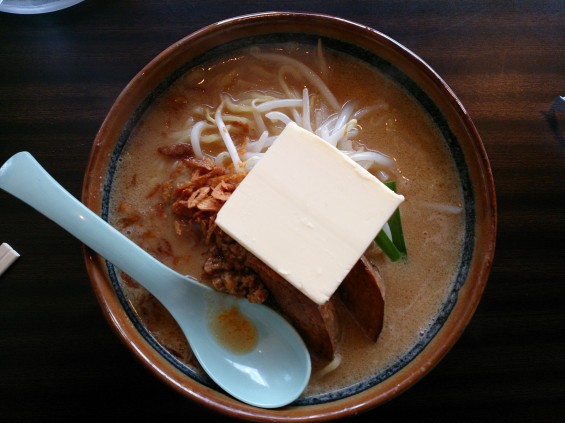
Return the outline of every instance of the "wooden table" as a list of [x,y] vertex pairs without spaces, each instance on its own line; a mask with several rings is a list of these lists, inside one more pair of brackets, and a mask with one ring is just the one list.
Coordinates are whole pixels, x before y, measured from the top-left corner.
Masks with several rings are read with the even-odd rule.
[[[419,422],[556,422],[565,420],[565,141],[565,113],[550,113],[550,106],[557,95],[565,95],[565,3],[561,1],[402,2],[325,0],[255,2],[250,0],[198,2],[176,0],[90,0],[61,12],[39,15],[15,15],[0,13],[0,163],[19,150],[28,150],[73,194],[80,198],[82,179],[92,142],[108,110],[127,82],[156,54],[184,36],[210,23],[237,15],[268,10],[314,11],[335,15],[373,27],[397,40],[427,61],[454,90],[474,120],[490,158],[496,184],[499,213],[499,229],[496,254],[491,277],[477,312],[461,339],[443,361],[418,384],[398,398],[353,421],[369,417],[377,421],[406,421],[417,414]],[[0,191],[0,242],[9,242],[22,256],[0,279],[0,421],[63,421],[106,420],[119,421],[224,418],[196,405],[155,379],[133,356],[111,330],[98,305],[86,274],[80,243],[44,217],[5,193]]]

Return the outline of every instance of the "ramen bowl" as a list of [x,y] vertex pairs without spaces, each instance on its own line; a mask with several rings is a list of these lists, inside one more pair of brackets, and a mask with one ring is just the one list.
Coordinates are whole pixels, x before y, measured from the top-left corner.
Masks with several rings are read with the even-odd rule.
[[[376,340],[367,340],[348,324],[333,359],[321,359],[313,354],[314,369],[309,387],[295,402],[279,409],[263,409],[244,404],[227,395],[206,377],[191,357],[190,349],[168,314],[127,277],[92,251],[85,250],[86,266],[100,305],[111,326],[129,349],[160,380],[193,401],[228,416],[259,421],[334,420],[372,409],[398,396],[430,372],[456,342],[474,314],[486,284],[493,259],[496,230],[496,207],[494,185],[489,163],[479,135],[466,111],[450,88],[422,59],[377,30],[332,16],[307,13],[273,12],[235,17],[201,29],[170,46],[144,67],[123,90],[105,119],[94,142],[84,180],[82,202],[173,268],[188,256],[199,256],[190,250],[198,240],[170,241],[167,237],[179,235],[174,220],[162,223],[156,217],[147,228],[141,223],[152,210],[160,209],[159,216],[170,216],[163,195],[155,195],[155,186],[160,186],[158,158],[151,153],[163,144],[179,144],[196,139],[188,134],[196,121],[183,114],[194,100],[193,111],[218,106],[220,95],[205,100],[209,81],[222,81],[231,102],[239,101],[234,86],[244,81],[248,91],[272,93],[272,87],[257,86],[258,82],[273,77],[292,94],[291,84],[303,76],[313,99],[322,97],[319,80],[332,80],[328,85],[344,110],[360,103],[351,134],[354,139],[374,125],[370,138],[393,137],[381,146],[397,168],[382,178],[398,177],[397,189],[406,197],[400,209],[408,253],[396,262],[389,259],[373,244],[365,255],[380,266],[384,283],[384,315],[382,329]],[[444,238],[437,245],[438,264],[428,270],[444,282],[435,295],[420,280],[417,267],[429,261],[429,244],[442,233]],[[299,52],[308,63],[308,70],[294,61],[275,61],[265,68],[246,59],[265,51],[282,56]],[[137,154],[143,167],[154,166],[154,173],[144,178],[135,166],[125,165]],[[161,231],[160,225],[168,227],[166,237],[146,239],[144,235]],[[147,211],[137,212],[146,200],[151,204]],[[446,262],[447,273],[437,276]],[[243,63],[243,69],[233,68],[238,61]],[[411,162],[417,155],[424,163]],[[423,169],[432,169],[432,176],[426,175]],[[404,269],[416,267],[416,275]],[[212,111],[202,120],[210,122]],[[128,197],[135,190],[137,200]],[[154,138],[157,144],[146,147]],[[421,121],[422,128],[411,125]],[[415,127],[418,137],[410,135]],[[364,141],[357,145],[365,151]],[[404,302],[412,294],[412,303]]]

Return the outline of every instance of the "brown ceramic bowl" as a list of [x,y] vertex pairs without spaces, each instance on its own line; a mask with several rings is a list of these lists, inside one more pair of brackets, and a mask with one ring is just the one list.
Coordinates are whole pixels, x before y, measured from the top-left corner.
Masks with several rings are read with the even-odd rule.
[[322,36],[329,47],[347,52],[376,66],[408,91],[427,111],[442,133],[451,152],[463,185],[466,229],[465,245],[458,272],[439,317],[422,337],[421,341],[389,368],[354,386],[312,397],[299,398],[295,403],[280,409],[262,409],[243,404],[220,391],[170,354],[153,338],[139,317],[130,307],[116,280],[115,269],[91,251],[86,251],[86,266],[99,302],[111,325],[133,354],[161,380],[193,401],[230,416],[257,421],[318,421],[342,418],[368,410],[394,398],[413,385],[434,367],[455,343],[471,319],[486,285],[494,253],[496,229],[496,206],[493,180],[488,160],[480,138],[469,116],[450,88],[430,67],[414,54],[387,36],[371,28],[334,17],[308,13],[274,12],[237,17],[205,27],[170,46],[147,65],[126,87],[113,105],[94,142],[84,182],[82,201],[107,220],[108,216],[108,198],[113,170],[132,128],[151,102],[177,77],[193,65],[244,44],[269,39],[311,41]]

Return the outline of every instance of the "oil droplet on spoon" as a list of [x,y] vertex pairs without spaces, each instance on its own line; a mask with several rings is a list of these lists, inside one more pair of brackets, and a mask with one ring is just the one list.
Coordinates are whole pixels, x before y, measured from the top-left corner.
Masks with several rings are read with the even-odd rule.
[[257,344],[258,340],[258,333],[254,324],[242,314],[237,306],[228,307],[216,310],[211,314],[209,324],[211,331],[219,342],[225,347],[231,351],[238,354],[244,354],[253,350]]

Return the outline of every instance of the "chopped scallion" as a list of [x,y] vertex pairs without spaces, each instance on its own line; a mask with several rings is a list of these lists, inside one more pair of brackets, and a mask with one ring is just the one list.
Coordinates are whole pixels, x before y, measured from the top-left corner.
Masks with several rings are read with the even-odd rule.
[[377,244],[382,250],[392,261],[396,261],[401,258],[401,254],[397,247],[394,244],[387,234],[382,229],[378,234],[375,240]]
[[[397,208],[391,216],[388,222],[389,227],[392,239],[388,236],[384,230],[380,231],[375,240],[377,244],[392,261],[396,261],[407,254],[407,251],[403,233],[399,208]],[[396,181],[389,181],[384,183],[388,188],[396,192]]]
[[[388,222],[390,227],[392,238],[393,243],[398,249],[401,253],[405,254],[407,253],[400,216],[400,211],[398,207],[390,218]],[[397,192],[396,183],[395,181],[385,182],[385,185],[395,192]]]

